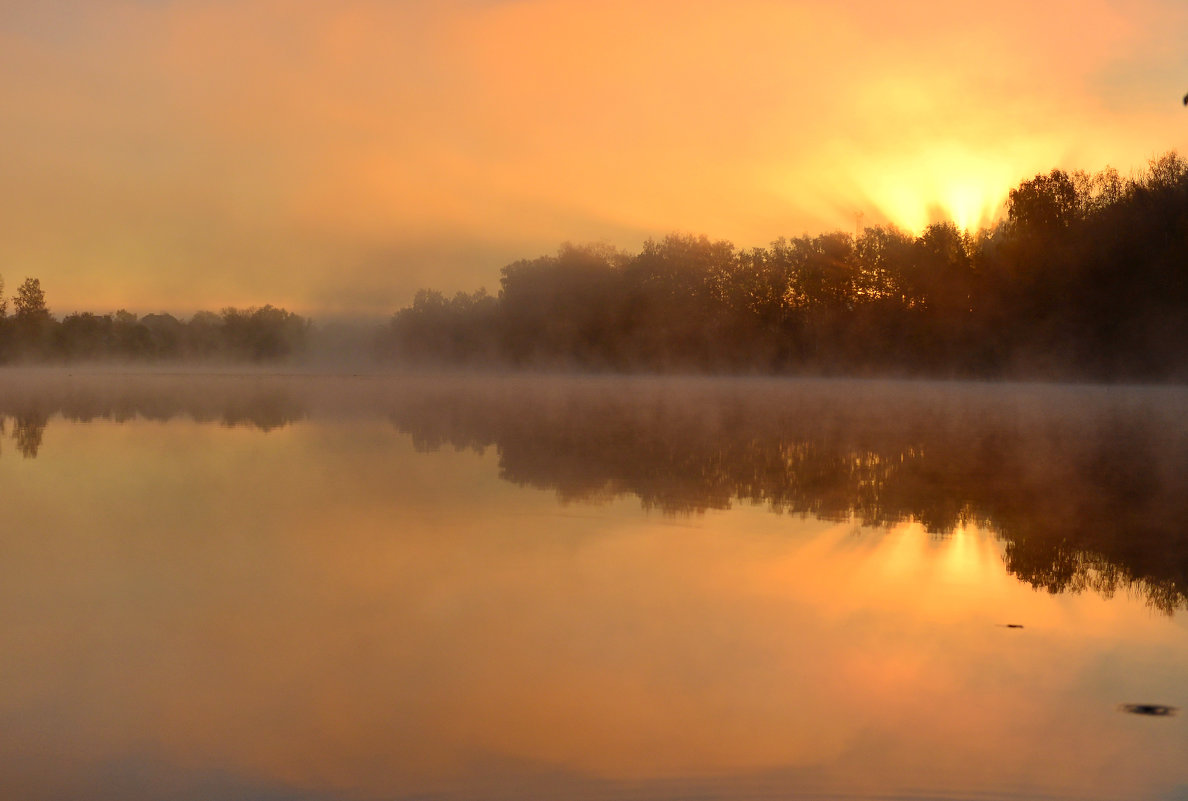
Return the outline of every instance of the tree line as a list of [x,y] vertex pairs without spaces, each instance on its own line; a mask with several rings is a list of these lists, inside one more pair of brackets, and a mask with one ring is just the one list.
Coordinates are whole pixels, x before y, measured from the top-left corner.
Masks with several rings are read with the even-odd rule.
[[1105,379],[1182,379],[1188,377],[1188,162],[1173,152],[1152,161],[1143,172],[1126,179],[1110,168],[1094,174],[1058,170],[1023,181],[1009,193],[1004,219],[990,227],[967,233],[951,222],[934,223],[917,236],[890,226],[868,227],[856,235],[839,232],[777,240],[767,247],[741,249],[726,241],[679,234],[646,242],[637,254],[603,245],[564,245],[554,254],[504,266],[498,294],[419,291],[410,306],[396,313],[377,341],[385,357],[405,361],[638,371],[665,370],[744,372],[924,374],[961,377],[1033,376]]
[[76,312],[56,320],[47,306],[45,293],[38,278],[26,278],[12,298],[12,312],[10,316],[3,281],[0,277],[0,363],[122,359],[131,360],[197,359],[202,360],[275,361],[299,354],[305,349],[311,323],[297,314],[270,305],[245,309],[225,308],[220,312],[201,311],[184,321],[166,313],[138,316],[123,309],[111,314]]

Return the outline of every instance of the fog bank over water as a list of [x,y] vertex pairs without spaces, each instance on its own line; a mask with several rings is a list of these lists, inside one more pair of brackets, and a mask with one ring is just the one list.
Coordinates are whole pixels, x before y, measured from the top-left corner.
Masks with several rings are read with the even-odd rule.
[[53,449],[55,420],[186,420],[272,431],[309,421],[385,418],[420,451],[495,449],[504,480],[551,491],[568,504],[602,503],[624,495],[666,515],[694,515],[743,503],[822,520],[883,528],[914,520],[938,537],[971,527],[989,528],[1006,542],[1006,565],[1018,578],[1053,592],[1137,588],[1153,606],[1168,612],[1183,606],[1188,588],[1188,543],[1181,522],[1188,517],[1188,388],[1166,387],[815,380],[437,374],[331,375],[281,373],[85,372],[30,370],[6,372],[0,408],[15,452],[0,448],[5,459]]

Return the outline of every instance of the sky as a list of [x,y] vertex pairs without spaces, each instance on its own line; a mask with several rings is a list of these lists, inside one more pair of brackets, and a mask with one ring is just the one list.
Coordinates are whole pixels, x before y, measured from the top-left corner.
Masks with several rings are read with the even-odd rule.
[[9,296],[25,277],[40,278],[52,312],[192,311],[271,303],[317,317],[390,315],[420,288],[497,291],[501,266],[552,252],[563,242],[604,242],[634,252],[648,239],[683,231],[754,248],[781,238],[889,223],[914,232],[939,219],[976,229],[1001,215],[1008,190],[1022,180],[1054,168],[1135,172],[1170,149],[1187,154],[1188,5],[1179,0],[966,3],[598,0],[0,0],[0,268]]

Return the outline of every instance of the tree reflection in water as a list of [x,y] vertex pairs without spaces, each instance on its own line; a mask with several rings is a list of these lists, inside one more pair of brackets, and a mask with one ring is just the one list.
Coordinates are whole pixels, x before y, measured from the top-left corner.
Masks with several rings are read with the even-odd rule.
[[644,399],[621,393],[578,391],[558,395],[438,396],[407,403],[391,415],[394,424],[424,448],[496,446],[503,478],[525,485],[555,489],[563,500],[591,500],[632,492],[646,506],[671,514],[692,514],[742,501],[766,505],[774,511],[885,527],[913,519],[938,536],[972,524],[992,530],[1004,540],[1006,568],[1020,579],[1051,592],[1094,590],[1108,596],[1121,589],[1140,589],[1154,607],[1169,613],[1185,604],[1188,581],[1188,429],[1178,415],[1182,398],[1179,390],[862,384],[858,382],[825,382],[798,387],[772,384],[756,393],[694,383],[668,393],[643,389]]
[[12,437],[18,451],[26,458],[35,458],[41,445],[44,430],[48,422],[48,414],[42,409],[28,409],[13,415],[13,430]]
[[502,478],[521,485],[554,490],[564,502],[592,502],[629,494],[666,515],[689,515],[744,502],[765,505],[774,511],[885,528],[911,519],[940,537],[969,524],[992,530],[1004,541],[1006,568],[1021,580],[1054,593],[1090,589],[1108,596],[1122,589],[1141,591],[1153,606],[1170,614],[1188,601],[1188,422],[1181,415],[1188,392],[1172,388],[1114,388],[883,382],[608,378],[477,377],[357,379],[237,375],[218,377],[59,382],[6,394],[0,413],[12,417],[12,437],[22,455],[35,457],[51,414],[74,420],[186,417],[270,430],[309,416],[386,415],[420,450],[496,448]]

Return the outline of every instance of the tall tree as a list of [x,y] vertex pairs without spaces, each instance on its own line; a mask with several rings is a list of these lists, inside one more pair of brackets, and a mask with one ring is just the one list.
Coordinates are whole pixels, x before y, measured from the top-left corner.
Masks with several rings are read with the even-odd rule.
[[19,323],[41,322],[49,319],[49,311],[46,305],[45,295],[38,278],[26,278],[17,291],[13,299],[15,317]]
[[38,278],[26,278],[13,298],[14,315],[13,319],[14,337],[18,352],[38,357],[46,348],[52,320],[46,304],[44,291]]

